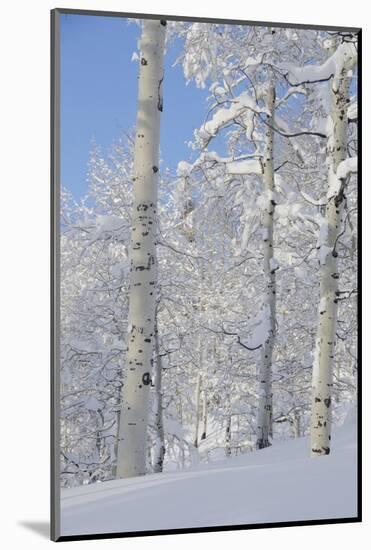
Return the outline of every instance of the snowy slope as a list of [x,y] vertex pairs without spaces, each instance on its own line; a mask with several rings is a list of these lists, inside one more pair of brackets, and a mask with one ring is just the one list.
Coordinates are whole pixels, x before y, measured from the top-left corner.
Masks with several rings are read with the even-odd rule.
[[308,438],[303,438],[275,444],[270,448],[181,472],[156,474],[126,480],[114,481],[62,490],[62,508],[61,527],[62,535],[199,527],[350,517],[357,515],[357,475],[354,415],[346,424],[335,432],[333,450],[330,456],[308,459]]

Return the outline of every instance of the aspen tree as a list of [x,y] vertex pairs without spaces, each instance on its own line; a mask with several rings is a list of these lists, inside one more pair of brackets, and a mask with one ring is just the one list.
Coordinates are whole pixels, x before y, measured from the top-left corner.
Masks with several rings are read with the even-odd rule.
[[202,440],[206,439],[207,433],[207,392],[205,388],[202,391],[202,429],[201,440]]
[[271,382],[272,370],[272,361],[276,321],[275,317],[276,303],[275,267],[273,261],[273,222],[275,202],[273,197],[274,185],[273,142],[273,134],[272,124],[274,117],[275,95],[274,85],[270,85],[267,90],[266,97],[266,105],[270,114],[268,118],[269,125],[267,127],[265,152],[262,164],[264,191],[266,203],[263,215],[264,273],[265,285],[265,294],[263,302],[264,314],[269,319],[269,329],[267,337],[261,348],[261,356],[259,376],[259,396],[257,426],[257,435],[256,448],[261,449],[269,446],[272,435],[272,386]]
[[163,465],[165,454],[165,437],[164,430],[163,407],[162,373],[162,359],[160,353],[158,329],[157,312],[156,313],[155,342],[155,367],[156,371],[155,378],[155,424],[156,436],[154,454],[154,471],[158,473],[163,471]]
[[195,413],[195,424],[194,441],[194,445],[197,449],[198,445],[198,444],[200,413],[200,406],[201,384],[201,374],[198,374],[197,377],[195,393],[196,410]]
[[337,320],[338,299],[339,295],[338,282],[339,277],[337,244],[344,227],[344,195],[348,174],[343,177],[339,168],[341,164],[348,157],[347,148],[347,129],[348,125],[347,112],[349,101],[349,86],[353,75],[352,71],[356,62],[356,49],[354,44],[347,44],[339,47],[341,55],[342,68],[333,78],[330,84],[331,109],[330,118],[331,129],[327,144],[328,184],[327,203],[325,209],[324,223],[321,232],[319,246],[320,278],[320,300],[318,310],[316,345],[315,351],[312,380],[311,443],[311,456],[318,456],[330,454],[331,430],[331,409],[335,344]]
[[128,327],[128,346],[126,358],[126,375],[122,392],[117,463],[117,477],[121,478],[142,475],[146,473],[146,454],[149,394],[155,333],[156,252],[157,186],[159,163],[160,116],[162,111],[162,91],[165,32],[166,22],[162,20],[144,20],[140,46],[141,54],[139,76],[138,104],[134,155],[134,193],[130,255],[130,281]]

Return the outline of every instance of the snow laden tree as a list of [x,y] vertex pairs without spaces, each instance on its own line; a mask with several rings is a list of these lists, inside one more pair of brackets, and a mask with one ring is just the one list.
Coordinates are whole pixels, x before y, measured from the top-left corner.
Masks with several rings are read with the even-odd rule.
[[311,454],[315,456],[329,453],[331,436],[331,407],[333,380],[334,349],[336,336],[338,301],[340,296],[338,282],[339,278],[338,265],[339,246],[338,241],[344,229],[347,214],[344,209],[345,194],[350,174],[357,171],[357,157],[348,157],[348,119],[349,89],[356,61],[356,47],[354,43],[345,43],[332,55],[336,56],[337,69],[332,79],[330,90],[331,104],[331,118],[328,123],[332,126],[327,144],[329,178],[325,216],[325,222],[321,229],[323,239],[320,244],[320,301],[318,313],[316,346],[313,370],[313,385],[311,431]]
[[[264,280],[260,304],[260,317],[261,333],[259,342],[245,346],[246,350],[260,349],[261,358],[258,376],[259,381],[256,447],[260,449],[269,445],[272,437],[272,370],[274,343],[277,330],[276,312],[276,272],[279,266],[274,253],[275,242],[273,229],[277,196],[274,173],[288,163],[302,163],[295,138],[322,135],[305,127],[306,113],[298,117],[301,101],[293,99],[307,92],[302,85],[291,86],[280,65],[291,58],[301,64],[310,56],[323,54],[315,32],[288,31],[283,29],[261,28],[243,29],[219,25],[201,26],[196,24],[185,30],[186,50],[182,59],[185,75],[196,80],[198,85],[203,86],[211,79],[215,79],[210,88],[212,100],[206,122],[196,133],[195,146],[202,150],[200,160],[193,164],[193,169],[218,171],[224,165],[225,178],[234,191],[238,188],[236,184],[245,185],[250,179],[258,191],[257,205],[260,211],[261,224],[255,238],[261,239],[260,260]],[[228,145],[229,157],[223,157],[215,152],[206,151],[215,139],[222,140]],[[244,243],[256,229],[250,224],[245,223]],[[254,206],[245,203],[242,211],[244,215]],[[295,130],[301,120],[305,129]],[[295,51],[291,48],[293,41],[297,42]],[[278,147],[273,146],[274,136],[278,142]],[[295,114],[288,118],[290,110]],[[275,98],[277,88],[280,96]]]
[[[336,261],[335,295],[337,314],[333,352],[333,385],[331,389],[331,416],[340,424],[356,395],[357,354],[356,335],[356,251],[357,193],[355,171],[357,148],[356,76],[349,60],[344,65],[348,86],[345,102],[346,138],[341,142],[346,150],[335,170],[335,121],[343,123],[341,109],[335,117],[333,82],[341,91],[341,52],[355,47],[351,36],[317,31],[260,27],[170,23],[165,34],[180,35],[185,48],[181,58],[186,78],[210,89],[205,118],[197,127],[188,155],[178,163],[176,174],[167,167],[158,172],[158,158],[135,169],[150,168],[143,179],[133,181],[133,159],[140,144],[149,148],[149,139],[129,136],[107,152],[94,145],[89,167],[89,196],[79,204],[63,204],[62,365],[62,478],[64,487],[116,478],[118,453],[123,458],[125,447],[122,435],[135,434],[134,448],[140,457],[139,463],[133,455],[121,464],[141,464],[141,473],[176,470],[257,450],[276,440],[309,435],[311,422],[312,371],[318,312],[317,288],[326,270],[317,260]],[[328,207],[334,200],[329,190],[341,199],[342,212],[334,242],[330,237]],[[137,207],[157,194],[148,182],[158,187],[157,211]],[[140,323],[139,314],[150,309],[151,326]],[[148,68],[149,55],[142,52],[139,60],[141,72]],[[129,313],[130,296],[140,308]],[[135,198],[133,194],[147,190],[151,194]],[[142,235],[155,225],[154,233]]]
[[257,421],[257,440],[256,444],[258,449],[268,447],[273,436],[272,417],[272,387],[271,382],[274,339],[276,332],[276,293],[275,274],[277,267],[273,254],[273,247],[274,243],[273,232],[274,207],[276,203],[274,199],[274,151],[273,142],[274,134],[273,127],[274,121],[275,89],[272,83],[267,89],[266,96],[266,103],[269,114],[267,118],[268,126],[266,132],[266,145],[262,162],[262,170],[266,203],[262,218],[263,236],[264,273],[266,290],[263,301],[263,307],[269,324],[266,338],[263,343],[261,351],[261,363],[259,380],[260,386],[259,393],[260,397]]
[[165,447],[164,413],[163,400],[163,387],[162,378],[163,372],[162,357],[160,351],[160,347],[158,327],[157,314],[159,303],[156,304],[155,323],[155,377],[154,381],[155,393],[154,417],[155,439],[153,466],[154,472],[158,473],[163,471],[163,467],[166,448]]
[[[113,155],[111,164],[97,159],[95,150],[92,156],[90,170],[91,196],[80,204],[74,203],[66,193],[62,192],[61,279],[61,400],[60,404],[61,426],[61,475],[63,486],[111,479],[115,472],[117,431],[117,417],[120,394],[127,323],[127,280],[129,269],[126,244],[129,237],[130,221],[121,205],[130,201],[130,179],[123,176],[127,167],[127,157],[120,151],[120,170],[115,170],[112,165],[119,159]],[[112,193],[114,180],[120,180],[120,207],[116,204],[116,215],[99,214],[98,198],[94,210],[85,203],[93,201],[94,187],[97,180],[102,191],[104,179]]]
[[160,116],[163,109],[162,89],[163,75],[163,64],[166,22],[162,20],[144,20],[140,45],[140,63],[137,117],[134,153],[132,236],[130,246],[130,280],[128,326],[129,337],[118,434],[117,469],[116,474],[118,478],[142,475],[146,472],[147,431],[149,406],[149,389],[151,384],[153,355],[155,336],[156,272],[157,183],[159,168],[159,152]]
[[349,92],[357,59],[357,51],[356,40],[347,38],[337,47],[330,43],[332,54],[326,62],[318,67],[308,67],[293,72],[296,79],[312,82],[320,80],[329,80],[330,112],[326,123],[328,182],[324,216],[321,224],[319,242],[320,284],[320,298],[318,310],[317,331],[313,371],[313,384],[311,426],[311,456],[325,455],[330,453],[331,430],[331,417],[333,393],[333,371],[336,337],[338,304],[341,293],[339,289],[339,267],[338,260],[340,244],[339,240],[344,233],[347,215],[344,208],[347,186],[350,177],[357,169],[357,156],[350,157],[348,151],[348,113],[350,101]]

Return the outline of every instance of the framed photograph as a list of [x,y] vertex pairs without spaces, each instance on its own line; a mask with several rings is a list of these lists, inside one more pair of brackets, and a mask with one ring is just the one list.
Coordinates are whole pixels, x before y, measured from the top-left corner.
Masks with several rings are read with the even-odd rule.
[[361,108],[361,29],[355,28],[73,10],[52,10],[52,421],[52,537],[53,541],[361,521],[361,440],[359,342],[359,239]]

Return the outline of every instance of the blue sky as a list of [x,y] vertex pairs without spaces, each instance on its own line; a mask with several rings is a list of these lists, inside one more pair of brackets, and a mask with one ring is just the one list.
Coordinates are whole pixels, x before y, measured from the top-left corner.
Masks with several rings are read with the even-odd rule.
[[[131,61],[132,54],[137,48],[140,30],[137,24],[121,18],[73,15],[61,15],[61,175],[62,185],[68,188],[79,199],[87,190],[86,174],[88,157],[92,139],[106,149],[117,139],[122,131],[135,128],[138,64]],[[179,41],[170,47],[165,59],[164,108],[161,124],[161,149],[162,165],[174,170],[180,160],[188,158],[191,153],[185,142],[193,138],[193,129],[201,125],[206,112],[206,99],[209,91],[197,89],[193,83],[186,85],[181,66],[171,67],[183,46]]]

